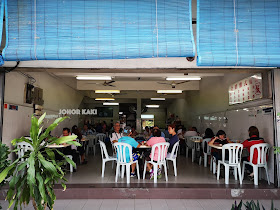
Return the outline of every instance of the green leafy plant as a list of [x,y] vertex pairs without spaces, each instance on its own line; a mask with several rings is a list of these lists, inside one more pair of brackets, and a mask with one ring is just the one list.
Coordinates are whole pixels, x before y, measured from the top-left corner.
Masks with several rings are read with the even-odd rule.
[[274,145],[273,149],[274,147],[274,153],[276,154],[280,154],[280,147],[275,147]]
[[[22,159],[18,158],[2,171],[0,175],[0,183],[10,174],[12,174],[12,178],[9,182],[9,188],[6,199],[9,201],[9,209],[14,203],[14,209],[16,209],[20,206],[29,204],[30,200],[32,200],[34,209],[42,210],[47,208],[52,209],[56,198],[53,187],[55,183],[61,183],[62,187],[66,190],[66,183],[67,181],[64,177],[64,173],[60,166],[64,165],[67,162],[75,167],[75,163],[58,150],[47,147],[47,144],[60,144],[64,143],[71,144],[78,146],[82,146],[78,142],[74,141],[78,136],[65,136],[60,138],[52,137],[49,133],[57,127],[59,123],[68,117],[62,117],[57,119],[43,132],[43,128],[42,124],[46,114],[45,112],[38,120],[34,115],[31,119],[30,140],[24,137],[12,140],[12,144],[16,147],[18,142],[25,142],[30,144],[34,149],[25,152],[22,158],[26,161],[21,161]],[[55,152],[64,157],[61,161],[55,160]],[[17,148],[14,152],[18,150]]]
[[[8,160],[8,155],[10,154],[9,147],[7,145],[0,143],[0,173],[7,167],[10,165],[10,160]],[[5,184],[6,180],[2,180],[4,181],[0,183],[0,187],[1,187]]]
[[[235,202],[232,206],[231,210],[241,210],[242,208],[242,204],[243,204],[246,210],[265,210],[264,206],[262,204],[261,208],[258,200],[256,204],[254,200],[248,201],[245,203],[242,202],[242,199],[238,205],[237,204],[236,200]],[[273,210],[277,210],[274,206],[273,201],[271,201],[271,208],[269,209]]]
[[241,210],[242,208],[242,203],[243,205],[242,201],[242,199],[238,205],[237,204],[236,200],[234,204],[232,204],[232,206],[231,210]]
[[[10,160],[8,160],[8,155],[10,154],[9,147],[7,145],[0,143],[0,173],[7,167],[10,165]],[[6,182],[6,180],[2,180],[4,181],[0,183],[0,190],[1,188]],[[0,205],[0,209],[2,209],[1,204]]]

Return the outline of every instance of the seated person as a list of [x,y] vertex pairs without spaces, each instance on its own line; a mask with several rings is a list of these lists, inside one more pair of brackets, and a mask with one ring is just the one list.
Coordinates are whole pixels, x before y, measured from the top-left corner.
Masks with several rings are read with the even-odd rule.
[[94,132],[90,129],[87,128],[89,127],[85,124],[81,133],[81,134],[85,136],[90,135],[94,135]]
[[143,133],[145,137],[148,136],[150,136],[150,131],[148,126],[146,126],[145,129],[144,133]]
[[[73,159],[73,160],[77,165],[78,160],[78,156],[79,158],[77,151],[77,147],[74,145],[70,145],[72,146],[68,146],[63,149],[63,154],[66,155],[72,155]],[[75,135],[71,133],[69,128],[63,128],[63,133],[60,137],[73,135]]]
[[112,144],[118,142],[119,139],[123,137],[123,134],[120,129],[120,123],[118,122],[117,121],[114,125],[114,130],[111,134],[110,136],[110,140]]
[[[207,143],[210,145],[217,144],[221,145],[221,146],[225,144],[230,143],[229,139],[230,138],[226,137],[226,133],[222,130],[219,130],[214,138],[213,138]],[[215,157],[216,159],[216,161],[221,160],[222,160],[222,150],[220,149],[212,148],[211,151],[211,155]],[[226,154],[226,158],[228,156],[227,152]]]
[[[132,148],[139,148],[140,146],[140,144],[132,138],[128,136],[124,136],[119,139],[118,140],[119,143],[126,143],[132,146]],[[131,177],[135,177],[136,176],[135,171],[136,163],[133,163],[131,166]],[[137,161],[140,156],[140,154],[132,153],[132,157],[133,159],[132,161]],[[126,150],[126,162],[130,162],[131,160],[130,159],[130,155],[128,150]],[[117,155],[118,157],[118,154]]]
[[210,138],[211,139],[215,136],[212,130],[213,129],[207,128],[206,128],[203,138],[204,139]]
[[77,147],[77,151],[78,151],[81,157],[81,162],[82,164],[86,164],[88,162],[85,159],[85,150],[87,142],[81,142],[82,138],[83,138],[81,133],[76,125],[75,124],[72,128],[72,133],[75,135],[77,135],[77,140],[78,138],[79,142],[82,146]]
[[[151,146],[151,147],[156,144],[159,143],[164,143],[166,142],[164,137],[161,137],[161,131],[158,129],[154,129],[153,132],[153,137],[150,138],[146,143],[146,145]],[[151,180],[154,176],[154,173],[152,167],[153,165],[149,163],[147,163],[147,168],[150,173],[150,178]],[[157,161],[158,159],[158,149],[156,149],[154,153],[153,161]],[[157,173],[158,178],[161,178],[161,171],[162,170],[158,169],[158,175]],[[152,157],[152,154],[150,154],[150,155],[146,160],[150,161]],[[166,154],[165,155],[166,157]]]
[[168,158],[171,157],[171,154],[174,144],[179,141],[179,139],[176,133],[175,129],[175,125],[173,124],[169,125],[168,126],[168,131],[171,136],[171,137],[169,141],[170,144],[168,150],[167,156]]
[[[249,154],[247,157],[243,157],[242,160],[245,161],[249,161],[250,159],[250,150],[251,146],[262,143],[265,143],[264,139],[259,137],[259,132],[257,127],[253,126],[251,126],[248,131],[249,132],[249,136],[250,138],[246,140],[241,144],[243,144],[243,148],[248,150]],[[253,167],[250,165],[246,164],[245,166],[246,168],[250,173],[249,178],[252,179],[253,179]],[[258,154],[257,150],[255,149],[253,157],[253,164],[257,164]]]
[[138,134],[138,133],[133,125],[131,128],[131,132],[130,136],[133,138],[135,138]]
[[159,130],[161,133],[160,137],[161,137],[165,138],[165,134],[162,132],[160,130],[158,126],[154,126],[151,132],[151,134],[150,138],[155,137],[153,136],[154,130]]
[[196,132],[194,127],[190,127],[192,128],[188,128],[190,129],[184,133],[184,138],[190,137],[193,136],[198,136],[198,133]]

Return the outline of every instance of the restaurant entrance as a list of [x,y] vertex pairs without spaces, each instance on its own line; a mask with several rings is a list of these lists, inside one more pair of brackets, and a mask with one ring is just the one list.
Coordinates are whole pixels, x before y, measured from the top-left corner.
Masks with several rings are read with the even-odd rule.
[[[28,136],[30,118],[33,113],[47,113],[46,125],[50,124],[59,114],[62,109],[97,110],[96,115],[84,114],[67,114],[70,118],[65,121],[51,134],[55,136],[61,136],[63,127],[71,128],[75,125],[79,128],[87,142],[85,149],[87,164],[78,163],[76,172],[65,174],[70,184],[77,185],[82,184],[101,187],[110,186],[123,186],[128,181],[124,178],[119,178],[115,184],[116,169],[115,164],[107,163],[105,167],[105,176],[101,177],[102,165],[102,159],[99,140],[104,142],[109,155],[115,155],[110,139],[114,130],[115,123],[120,122],[123,131],[135,132],[134,139],[141,139],[148,140],[151,134],[150,127],[158,127],[167,142],[172,136],[168,131],[168,125],[174,124],[176,133],[181,135],[178,153],[175,157],[177,164],[176,169],[172,161],[168,161],[167,182],[163,173],[158,180],[158,186],[171,186],[202,185],[225,186],[225,168],[221,168],[221,178],[217,180],[216,170],[213,166],[211,151],[207,152],[201,143],[207,128],[211,129],[215,136],[219,130],[223,130],[232,142],[241,143],[249,138],[248,133],[249,126],[257,126],[260,135],[271,147],[268,158],[268,174],[271,183],[270,187],[277,186],[277,174],[275,172],[278,159],[274,156],[272,146],[277,146],[274,135],[274,118],[276,110],[272,98],[277,95],[277,91],[271,82],[272,74],[270,70],[223,70],[217,71],[211,70],[194,72],[185,70],[183,74],[177,71],[160,74],[158,70],[153,70],[149,74],[146,70],[141,74],[113,73],[110,69],[101,75],[93,72],[86,72],[87,79],[78,79],[78,76],[85,75],[81,70],[69,71],[65,70],[61,74],[61,70],[49,72],[43,70],[38,73],[25,67],[24,74],[17,72],[11,72],[6,75],[5,105],[2,142],[10,145],[11,140],[23,136]],[[144,163],[151,148],[141,150],[140,179],[131,176],[130,181],[132,187],[152,186],[154,182],[148,172],[143,180]],[[33,91],[41,91],[43,103],[38,104],[26,103],[26,84],[34,85]],[[234,171],[230,170],[229,185],[237,187],[253,187],[255,183],[246,176],[241,186],[239,178],[234,179]],[[187,142],[192,135],[183,135],[194,131],[196,132],[195,136],[200,136],[198,145],[194,141],[191,145]],[[259,186],[268,187],[266,174],[263,172],[260,176]],[[243,90],[247,80],[249,88],[261,91],[261,95],[254,95],[250,92]],[[101,76],[109,77],[101,81],[93,78]],[[85,129],[91,129],[92,133],[84,133]],[[17,109],[10,109],[9,105],[17,106]],[[104,133],[104,138],[99,137],[99,133]],[[146,125],[148,128],[146,135],[144,135]],[[177,81],[175,77],[181,77],[181,80]],[[174,80],[165,80],[169,77]],[[245,84],[239,87],[240,82]],[[183,79],[188,76],[188,81]],[[231,95],[236,94],[236,99]],[[247,98],[243,99],[244,94]],[[37,111],[38,106],[41,110]]]

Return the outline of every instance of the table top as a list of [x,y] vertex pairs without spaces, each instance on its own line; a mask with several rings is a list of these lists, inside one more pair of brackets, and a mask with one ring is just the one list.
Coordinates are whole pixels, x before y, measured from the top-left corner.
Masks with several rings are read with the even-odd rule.
[[89,141],[89,139],[87,138],[82,138],[81,140],[82,142]]
[[142,145],[138,148],[153,148],[151,146],[143,145]]
[[60,144],[62,145],[50,144],[52,145],[48,145],[45,147],[52,148],[64,148],[70,146],[70,144],[64,144],[66,145]]
[[222,149],[222,145],[221,147],[220,144],[212,144],[214,145],[209,145],[210,147],[218,149]]

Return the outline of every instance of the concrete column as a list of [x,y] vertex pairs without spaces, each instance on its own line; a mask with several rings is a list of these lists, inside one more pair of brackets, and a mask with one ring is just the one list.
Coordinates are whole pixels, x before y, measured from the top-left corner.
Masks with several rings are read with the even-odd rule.
[[0,142],[2,142],[3,125],[3,119],[4,105],[4,101],[5,85],[5,72],[0,72]]
[[141,105],[142,101],[141,98],[137,98],[137,105],[136,120],[136,128],[137,132],[141,132],[142,130],[141,120],[141,116],[142,104]]
[[[273,107],[274,111],[274,146],[279,147],[280,145],[280,70],[278,69],[272,70],[271,78],[272,88]],[[280,185],[280,170],[279,161],[280,155],[278,155],[274,154],[274,179],[274,183],[276,187],[279,187]]]

